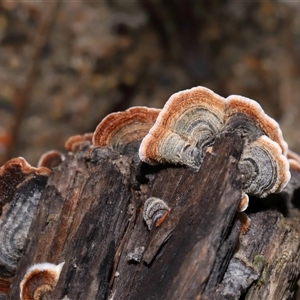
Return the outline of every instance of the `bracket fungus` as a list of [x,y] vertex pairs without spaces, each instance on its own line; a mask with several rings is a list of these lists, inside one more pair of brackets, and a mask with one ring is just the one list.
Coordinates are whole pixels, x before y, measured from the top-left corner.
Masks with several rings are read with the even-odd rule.
[[249,196],[244,192],[242,192],[242,194],[240,202],[238,208],[238,212],[242,212],[246,210],[248,208],[249,200]]
[[50,173],[50,169],[43,167],[35,168],[28,164],[26,160],[21,157],[17,157],[19,158],[14,158],[6,162],[0,169],[0,214],[1,216],[2,207],[7,203],[11,201],[16,191],[17,186],[22,182],[30,175],[37,176],[39,175],[48,177]]
[[281,151],[281,149],[278,144],[267,137],[263,135],[256,140],[245,147],[241,156],[238,166],[241,173],[243,187],[243,191],[249,194],[260,197],[265,197],[271,193],[279,193],[290,179],[289,165],[288,161]]
[[220,132],[224,125],[225,99],[206,88],[202,87],[197,87],[189,90],[179,92],[172,95],[165,105],[158,117],[155,123],[143,140],[140,147],[139,152],[141,160],[149,164],[154,165],[158,163],[169,163],[186,165],[195,169],[199,169],[207,148],[213,144],[216,137]]
[[68,138],[64,145],[66,150],[71,152],[75,152],[81,145],[86,143],[90,144],[92,143],[93,133],[86,133],[82,135],[75,135]]
[[299,199],[298,194],[299,196],[300,180],[300,156],[294,152],[289,149],[288,152],[287,156],[291,178],[287,185],[284,188],[281,193],[281,196],[285,198],[287,202],[288,205],[292,208],[295,206],[299,208],[300,206]]
[[46,184],[50,170],[44,167],[36,168],[31,166],[21,157],[10,160],[1,167],[0,172],[0,204],[4,205],[3,213],[0,219],[0,276],[8,277],[14,275],[25,245],[27,240],[27,235],[34,215],[43,190]]
[[[153,125],[161,109],[150,108],[141,106],[135,106],[137,107],[132,107],[122,112],[118,112],[112,113],[105,117],[98,125],[95,130],[93,137],[93,144],[96,148],[98,146],[103,148],[107,147],[122,154],[126,151],[126,148],[131,147],[137,149],[141,141]],[[134,144],[138,143],[138,145]]]
[[37,165],[38,169],[40,167],[45,167],[51,170],[52,169],[60,164],[65,158],[64,154],[61,153],[61,152],[54,150],[50,150],[43,154],[40,158]]
[[287,158],[290,166],[290,171],[299,175],[300,171],[300,156],[296,153],[292,151],[289,149],[287,154]]
[[284,155],[287,155],[288,147],[287,143],[283,140],[282,132],[278,123],[273,119],[267,115],[259,104],[255,101],[251,99],[242,96],[236,95],[230,95],[226,100],[226,124],[225,128],[228,130],[235,130],[239,131],[242,135],[248,142],[252,142],[264,134],[279,145]]
[[145,201],[143,211],[143,216],[144,220],[146,223],[149,230],[150,230],[154,227],[152,226],[159,227],[165,219],[169,213],[170,209],[166,203],[162,200],[158,198],[154,197],[150,197]]
[[63,262],[57,265],[50,263],[42,263],[36,264],[30,267],[27,271],[20,284],[20,296],[21,300],[31,300],[48,299],[49,295],[53,290],[56,285],[60,275],[62,269],[65,262]]
[[245,141],[243,152],[239,165],[243,179],[243,192],[260,197],[264,197],[271,193],[279,193],[290,179],[290,175],[286,156],[288,147],[282,136],[281,130],[277,122],[268,116],[257,102],[245,97],[234,95],[230,96],[226,99],[203,87],[196,87],[189,90],[178,92],[171,96],[160,113],[155,123],[143,140],[139,149],[139,155],[141,160],[149,164],[166,163],[185,165],[198,171],[207,152],[211,152],[215,140],[223,132],[238,132]]

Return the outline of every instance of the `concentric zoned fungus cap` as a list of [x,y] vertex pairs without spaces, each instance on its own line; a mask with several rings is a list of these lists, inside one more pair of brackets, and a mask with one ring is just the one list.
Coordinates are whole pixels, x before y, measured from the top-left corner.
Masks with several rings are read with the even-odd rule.
[[27,241],[29,229],[31,225],[32,220],[35,215],[41,196],[47,182],[50,170],[44,167],[36,168],[31,167],[23,158],[19,157],[10,160],[1,167],[0,172],[0,209],[4,206],[3,212],[0,218],[0,276],[9,277],[14,276],[25,245]]
[[48,299],[49,295],[57,284],[64,262],[57,265],[50,263],[44,263],[36,264],[29,268],[22,281],[20,284],[20,296],[21,300],[29,300]]
[[257,102],[248,98],[236,95],[230,95],[226,100],[226,130],[237,130],[241,132],[248,142],[252,142],[261,136],[265,135],[278,144],[282,150],[283,154],[287,156],[288,144],[284,141],[281,130],[278,123],[275,120],[268,116]]
[[150,230],[154,227],[152,226],[159,227],[165,219],[169,213],[170,209],[166,203],[161,199],[153,197],[150,197],[145,201],[143,211],[143,216],[144,220],[146,223],[149,230]]
[[256,140],[245,147],[241,156],[238,166],[241,172],[243,187],[243,191],[248,194],[260,197],[266,197],[268,194],[281,192],[290,179],[289,164],[287,157],[282,154],[282,150],[278,144],[266,136],[263,135]]
[[98,125],[94,133],[93,140],[93,144],[96,148],[97,146],[104,147],[108,147],[118,152],[123,153],[126,148],[132,144],[138,143],[138,146],[153,125],[160,111],[160,109],[149,108],[140,106],[132,107],[122,112],[118,112],[112,113],[105,117]]
[[195,169],[199,169],[206,151],[214,142],[216,137],[220,132],[224,125],[225,99],[206,88],[202,87],[196,87],[189,90],[179,92],[172,95],[165,105],[158,117],[154,125],[143,140],[139,150],[140,159],[148,164],[167,163],[186,165]]
[[0,169],[0,216],[1,214],[1,210],[2,206],[11,201],[16,191],[17,186],[23,181],[31,174],[36,175],[41,175],[48,176],[50,173],[50,169],[43,167],[35,168],[28,164],[26,160],[21,157],[17,157],[19,158],[14,158],[6,162]]

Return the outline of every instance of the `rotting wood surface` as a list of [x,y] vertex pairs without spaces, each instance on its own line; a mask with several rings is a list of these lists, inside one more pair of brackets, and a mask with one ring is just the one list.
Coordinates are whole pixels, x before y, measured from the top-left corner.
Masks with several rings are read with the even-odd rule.
[[[29,233],[29,239],[12,285],[10,299],[19,299],[19,284],[27,268],[33,264],[40,262],[65,263],[58,283],[50,298],[55,299],[144,299],[241,299],[292,299],[299,274],[299,222],[285,219],[280,213],[273,210],[256,211],[250,214],[251,225],[245,236],[240,236],[240,224],[236,212],[241,194],[237,164],[243,145],[242,139],[237,135],[223,135],[214,145],[213,151],[207,154],[198,173],[182,167],[149,167],[137,165],[137,159],[125,155],[95,163],[86,160],[87,148],[83,147],[73,155],[69,155],[65,161],[54,170],[49,178]],[[142,217],[143,204],[150,195],[166,201],[171,209],[168,216],[161,226],[149,231]],[[142,185],[137,179],[144,179]]]

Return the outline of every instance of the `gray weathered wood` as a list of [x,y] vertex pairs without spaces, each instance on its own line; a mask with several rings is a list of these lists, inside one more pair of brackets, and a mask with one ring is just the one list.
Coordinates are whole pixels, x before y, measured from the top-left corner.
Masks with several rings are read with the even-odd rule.
[[[86,160],[88,147],[82,147],[73,155],[68,155],[66,160],[53,171],[43,192],[38,210],[29,233],[29,241],[21,259],[19,267],[11,287],[10,299],[18,299],[20,282],[27,268],[34,263],[47,261],[55,264],[66,261],[52,299],[67,297],[71,299],[204,299],[238,299],[242,296],[248,299],[292,299],[299,274],[299,248],[298,227],[273,210],[257,211],[250,214],[252,221],[250,228],[243,237],[240,232],[240,224],[236,211],[241,195],[241,188],[237,163],[243,144],[242,139],[237,135],[222,135],[215,144],[212,153],[207,153],[199,173],[185,168],[172,166],[152,167],[140,164],[137,157],[115,155],[97,162]],[[171,209],[168,216],[161,226],[149,231],[142,217],[143,202],[150,196],[158,197],[166,201]],[[278,294],[282,298],[273,298]],[[281,278],[280,284],[276,278]]]

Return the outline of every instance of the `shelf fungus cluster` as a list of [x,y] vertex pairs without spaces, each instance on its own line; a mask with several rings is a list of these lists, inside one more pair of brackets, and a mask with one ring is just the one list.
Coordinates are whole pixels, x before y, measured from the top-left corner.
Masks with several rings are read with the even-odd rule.
[[211,151],[215,141],[222,132],[238,132],[244,140],[244,148],[239,163],[244,193],[265,198],[268,194],[280,192],[290,179],[289,164],[286,156],[288,148],[287,144],[284,140],[278,123],[267,115],[256,101],[240,96],[232,95],[226,99],[203,87],[196,87],[189,90],[179,92],[171,96],[160,113],[155,123],[142,141],[139,150],[140,159],[149,164],[167,163],[185,165],[196,170],[200,168],[206,153]]
[[49,295],[57,284],[60,274],[64,264],[64,262],[57,265],[50,263],[42,263],[36,264],[30,267],[27,271],[22,280],[20,284],[20,300],[30,300],[49,299]]
[[[168,164],[182,165],[198,172],[208,152],[214,154],[214,144],[221,137],[234,133],[243,146],[238,162],[238,166],[241,176],[242,190],[239,211],[246,210],[248,203],[248,194],[263,198],[272,193],[281,192],[290,180],[290,168],[296,179],[292,188],[299,188],[300,168],[300,157],[290,152],[277,122],[267,116],[258,103],[253,100],[244,97],[233,95],[225,99],[207,88],[197,87],[173,94],[162,109],[156,109],[139,106],[130,108],[125,111],[110,114],[101,121],[93,133],[73,136],[66,141],[65,148],[69,154],[64,154],[57,151],[50,151],[41,157],[37,168],[33,168],[22,158],[14,158],[3,165],[0,170],[0,278],[14,278],[25,245],[34,214],[35,214],[49,175],[52,170],[75,153],[87,161],[96,162],[101,159],[120,159],[120,155],[127,155],[126,161],[137,162],[138,167],[147,165]],[[57,265],[48,263],[33,265],[25,275],[20,285],[21,299],[41,299],[51,293],[59,278],[64,263]],[[167,219],[171,209],[165,201],[155,197],[150,197],[145,201],[142,216],[149,231],[160,226]],[[150,257],[156,248],[152,248],[150,252],[143,246],[138,246],[128,254],[127,261],[140,262],[143,255]],[[157,239],[165,242],[165,236],[163,235]],[[174,207],[172,219],[177,214]],[[194,182],[198,182],[198,176],[194,176]],[[132,166],[128,163],[131,174]]]

